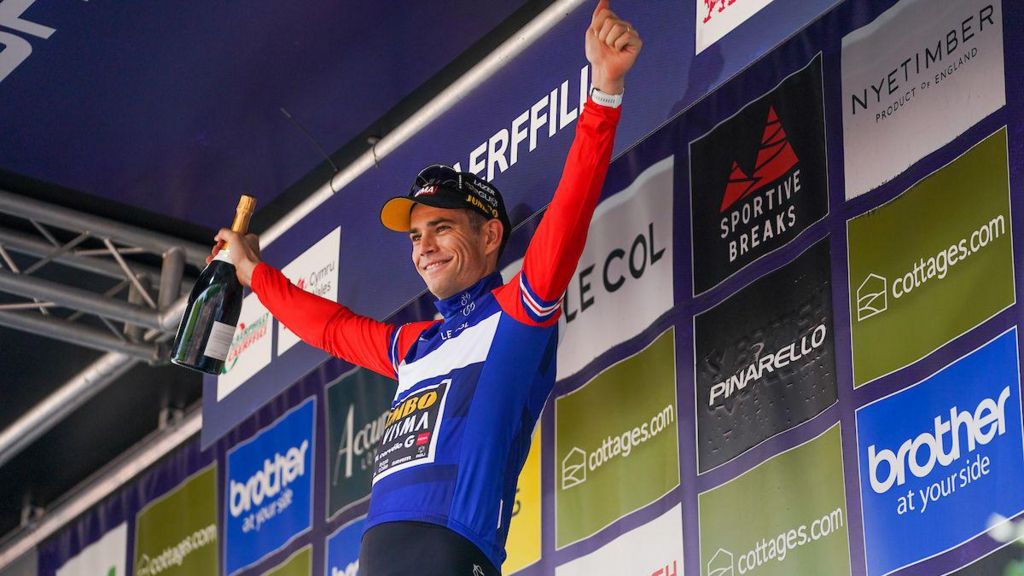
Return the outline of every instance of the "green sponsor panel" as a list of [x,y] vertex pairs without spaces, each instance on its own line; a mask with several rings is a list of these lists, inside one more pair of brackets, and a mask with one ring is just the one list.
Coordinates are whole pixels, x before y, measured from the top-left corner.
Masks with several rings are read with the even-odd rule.
[[837,424],[815,439],[772,458],[732,480],[698,496],[702,574],[717,576],[736,574],[755,574],[759,576],[788,576],[796,574],[850,574],[850,559],[840,434]]
[[858,386],[910,364],[1011,305],[1015,301],[1007,155],[1007,136],[1004,128],[990,136],[946,166],[911,187],[899,197],[848,222],[849,262],[854,385]]
[[294,553],[280,565],[264,573],[264,576],[311,576],[312,572],[312,567],[311,546],[307,546]]
[[640,352],[608,368],[579,389],[555,399],[556,501],[557,546],[562,547],[587,537],[625,515],[654,501],[679,485],[678,428],[674,329],[669,329]]
[[218,572],[216,466],[212,465],[195,474],[179,486],[146,506],[136,517],[134,553],[135,575],[140,576],[216,576]]
[[357,369],[347,373],[326,388],[327,404],[326,414],[328,438],[325,447],[328,466],[327,498],[328,504],[327,515],[328,519],[367,499],[370,494],[375,455],[397,387],[397,382],[365,369]]

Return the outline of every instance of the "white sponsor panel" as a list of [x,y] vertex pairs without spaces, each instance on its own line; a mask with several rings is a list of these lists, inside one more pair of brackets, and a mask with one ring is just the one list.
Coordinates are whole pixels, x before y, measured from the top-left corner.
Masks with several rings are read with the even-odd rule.
[[773,1],[774,0],[695,0],[696,10],[696,53],[698,54],[716,42]]
[[217,402],[221,401],[250,378],[270,363],[272,354],[270,325],[274,322],[269,312],[258,299],[255,292],[244,298],[237,328],[225,361],[224,372],[217,378]]
[[847,200],[864,194],[898,175],[923,157],[949,142],[988,115],[1005,105],[1002,4],[999,0],[961,0],[938,2],[931,0],[903,0],[870,23],[844,37],[842,49],[842,85],[846,191]]
[[[336,302],[338,301],[340,241],[340,226],[324,237],[282,269],[282,273],[295,285],[308,292]],[[280,356],[301,340],[282,323],[277,322],[278,338],[277,355]]]
[[597,208],[589,229],[587,244],[567,290],[563,306],[564,331],[561,335],[558,356],[557,378],[561,379],[576,372],[601,353],[638,334],[673,306],[673,158],[669,157],[649,167],[626,189],[606,199]]
[[681,506],[677,504],[672,509],[646,524],[613,540],[594,552],[556,567],[555,576],[620,576],[626,574],[642,576],[681,576],[684,568]]
[[68,561],[56,571],[56,576],[127,576],[126,568],[127,548],[127,525],[123,523],[105,534],[102,538],[86,547],[76,556]]

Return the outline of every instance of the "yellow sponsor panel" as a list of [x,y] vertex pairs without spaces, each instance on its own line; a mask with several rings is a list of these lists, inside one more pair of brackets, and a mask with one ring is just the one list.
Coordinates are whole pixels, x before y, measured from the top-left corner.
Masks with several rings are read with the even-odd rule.
[[507,557],[502,567],[502,573],[509,575],[534,563],[541,558],[541,466],[540,459],[541,445],[540,424],[533,431],[530,450],[518,480],[515,502],[506,547]]

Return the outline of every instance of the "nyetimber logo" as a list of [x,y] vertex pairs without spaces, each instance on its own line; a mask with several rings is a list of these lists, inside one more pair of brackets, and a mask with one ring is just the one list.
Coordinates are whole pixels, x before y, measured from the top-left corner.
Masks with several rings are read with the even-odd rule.
[[244,482],[239,482],[231,479],[229,484],[229,504],[231,516],[236,518],[247,512],[253,507],[259,507],[264,501],[275,497],[290,484],[305,475],[305,464],[309,441],[304,439],[300,445],[289,448],[284,454],[276,453],[270,458],[264,460],[263,467]]
[[720,210],[723,213],[738,201],[761,189],[779,179],[800,162],[788,140],[784,129],[773,105],[769,110],[753,172],[748,176],[740,166],[738,162],[734,160]]
[[961,458],[963,446],[966,453],[972,453],[981,446],[988,445],[995,437],[1005,434],[1005,405],[1012,392],[1008,385],[1002,390],[997,399],[987,398],[978,403],[973,412],[966,410],[960,411],[957,406],[950,407],[948,420],[940,414],[933,419],[934,429],[906,439],[895,451],[884,448],[879,450],[874,443],[868,447],[867,455],[871,488],[875,493],[884,494],[894,486],[901,486],[905,484],[908,469],[916,478],[923,478],[929,475],[937,464],[945,468]]

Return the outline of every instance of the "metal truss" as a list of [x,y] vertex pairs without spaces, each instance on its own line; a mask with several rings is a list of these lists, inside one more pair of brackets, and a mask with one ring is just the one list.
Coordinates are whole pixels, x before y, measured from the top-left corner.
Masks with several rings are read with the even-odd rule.
[[209,251],[208,247],[0,190],[0,210],[13,225],[0,227],[0,325],[107,352],[114,352],[152,364],[167,361],[163,343],[170,337],[177,323],[168,317],[176,313],[180,318],[182,299],[195,279],[185,275],[186,264],[201,268]]

